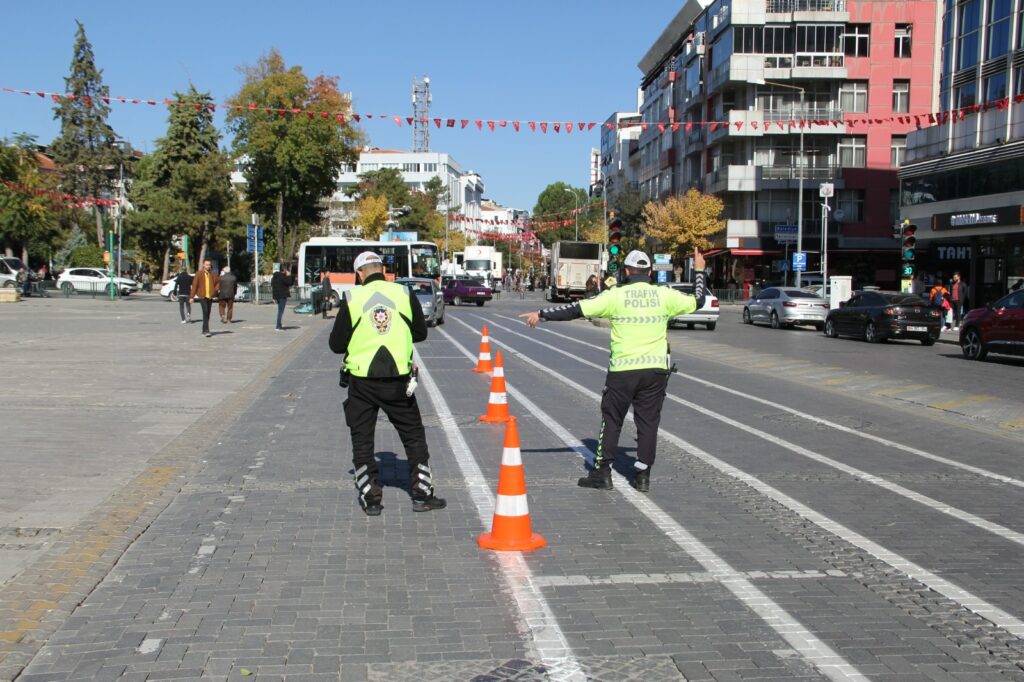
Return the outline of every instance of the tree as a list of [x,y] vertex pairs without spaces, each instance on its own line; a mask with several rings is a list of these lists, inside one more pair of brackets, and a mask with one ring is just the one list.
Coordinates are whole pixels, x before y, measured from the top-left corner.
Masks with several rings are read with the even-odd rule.
[[711,248],[709,237],[725,229],[725,221],[720,218],[724,207],[722,201],[716,196],[702,193],[692,187],[683,197],[671,196],[662,205],[652,201],[646,205],[643,212],[647,235],[660,239],[664,243],[667,250],[674,253],[685,253],[695,248],[704,251]]
[[376,240],[386,228],[389,217],[388,212],[388,199],[382,195],[368,195],[357,200],[356,204],[357,222],[361,237],[368,240]]
[[358,176],[359,182],[354,186],[349,188],[345,191],[350,197],[359,198],[370,196],[380,196],[385,197],[388,203],[393,207],[399,207],[407,204],[410,194],[409,190],[400,171],[394,168],[385,168],[366,172]]
[[[549,216],[553,213],[561,214],[553,217],[539,217],[540,222],[547,222],[557,220],[565,220],[569,222],[564,226],[551,229],[544,228],[536,234],[545,246],[549,246],[553,243],[560,240],[572,240],[575,236],[575,217],[573,212],[576,207],[585,208],[589,200],[585,190],[574,188],[564,182],[558,181],[547,186],[541,193],[533,210],[533,216]],[[583,229],[582,219],[580,225]]]
[[11,141],[5,140],[0,143],[0,179],[12,183],[15,187],[0,185],[0,245],[7,254],[17,253],[27,264],[30,251],[46,256],[52,253],[52,246],[58,235],[59,227],[54,205],[54,199],[41,193],[55,189],[56,184],[54,176],[41,170],[34,138],[25,134],[19,134]]
[[[343,164],[356,162],[362,136],[349,125],[339,125],[336,116],[349,116],[350,100],[338,90],[338,78],[320,75],[310,80],[299,66],[287,67],[280,53],[273,50],[260,59],[255,66],[244,69],[245,83],[231,102],[238,107],[228,114],[228,125],[235,135],[234,148],[242,163],[247,183],[246,195],[254,210],[260,215],[275,215],[279,259],[290,258],[295,252],[298,225],[303,221],[321,223],[324,208],[322,200],[335,192],[337,175]],[[265,114],[262,108],[272,108],[275,113]],[[290,242],[285,249],[286,232]]]
[[[118,147],[115,133],[106,121],[109,111],[109,88],[102,83],[102,71],[97,69],[91,44],[88,40],[83,25],[76,21],[78,27],[76,35],[69,77],[65,79],[65,90],[71,97],[62,97],[54,109],[54,118],[60,120],[60,136],[50,145],[53,158],[63,173],[62,190],[71,194],[93,197],[109,195],[121,166],[126,160],[122,150]],[[103,248],[103,217],[101,208],[97,206],[93,208],[96,223],[97,243]]]

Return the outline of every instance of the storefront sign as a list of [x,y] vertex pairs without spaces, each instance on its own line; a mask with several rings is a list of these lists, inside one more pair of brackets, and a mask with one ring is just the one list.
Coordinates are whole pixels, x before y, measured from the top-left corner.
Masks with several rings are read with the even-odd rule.
[[936,245],[935,248],[938,260],[947,261],[966,261],[971,259],[972,255],[972,249],[970,245]]
[[992,225],[1020,225],[1022,221],[1022,207],[1018,205],[962,212],[938,214],[933,215],[932,227],[934,231],[987,226]]

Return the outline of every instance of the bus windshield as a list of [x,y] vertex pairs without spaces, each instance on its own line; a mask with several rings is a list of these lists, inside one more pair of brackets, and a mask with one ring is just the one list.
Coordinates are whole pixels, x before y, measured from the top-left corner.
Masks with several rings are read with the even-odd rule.
[[324,272],[330,273],[332,282],[343,287],[355,285],[354,262],[358,254],[365,251],[373,251],[381,257],[388,278],[421,277],[435,279],[440,276],[440,262],[437,245],[431,243],[419,242],[379,242],[338,239],[319,238],[303,244],[299,254],[300,268],[299,287],[318,283]]
[[472,260],[465,260],[463,266],[465,270],[490,270],[492,265],[491,261],[488,259],[476,259]]

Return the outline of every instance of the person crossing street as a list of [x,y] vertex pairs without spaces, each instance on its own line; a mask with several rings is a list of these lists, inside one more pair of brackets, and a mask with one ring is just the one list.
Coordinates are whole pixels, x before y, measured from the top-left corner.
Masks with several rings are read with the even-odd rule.
[[367,250],[356,257],[353,265],[360,285],[348,291],[340,304],[329,339],[329,347],[335,354],[345,354],[341,385],[348,387],[348,396],[344,403],[344,414],[351,433],[355,482],[362,508],[368,516],[381,515],[382,495],[374,449],[375,426],[379,409],[383,410],[398,433],[406,451],[410,476],[413,511],[424,512],[446,508],[446,501],[435,494],[424,427],[415,394],[416,369],[412,362],[413,344],[427,339],[427,326],[420,303],[412,290],[400,284],[386,281],[383,262],[378,254]]
[[202,269],[196,275],[192,282],[190,296],[200,303],[203,316],[202,334],[207,337],[212,336],[209,326],[212,305],[219,289],[220,283],[218,275],[212,272],[212,265],[210,260],[204,260]]
[[650,282],[651,260],[647,254],[634,250],[624,260],[626,279],[624,283],[604,291],[595,297],[559,307],[545,309],[520,315],[531,328],[541,321],[566,321],[581,318],[605,318],[611,321],[611,353],[601,405],[602,419],[593,471],[578,481],[578,486],[605,490],[613,488],[611,470],[625,416],[632,405],[638,438],[634,485],[639,492],[649,492],[651,471],[655,459],[658,429],[669,378],[673,370],[667,338],[668,321],[676,316],[689,314],[703,306],[705,295],[703,290],[695,297],[671,288],[655,286]]

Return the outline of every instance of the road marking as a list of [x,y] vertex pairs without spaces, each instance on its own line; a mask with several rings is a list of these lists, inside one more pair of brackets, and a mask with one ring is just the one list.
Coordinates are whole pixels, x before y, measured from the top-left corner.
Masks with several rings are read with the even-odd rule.
[[[669,393],[667,398],[718,421],[794,453],[843,472],[854,477],[916,502],[935,511],[952,517],[963,522],[988,531],[1011,542],[1024,546],[1024,534],[952,506],[831,458],[718,413],[694,402],[689,401]],[[542,346],[571,358],[582,364],[604,371],[603,366],[590,362],[559,348],[514,331],[497,323],[491,322],[492,326],[532,341]]]
[[[612,473],[618,484],[614,489],[643,514],[670,539],[709,572],[727,574],[737,577],[720,582],[737,600],[758,616],[795,650],[831,680],[869,680],[752,583],[749,579],[743,577],[707,546],[691,534],[646,496],[633,490],[626,479],[613,469]],[[569,447],[591,462],[595,455],[558,422],[554,420],[512,385],[506,383],[506,391]],[[476,357],[446,332],[442,331],[442,335],[472,363]],[[597,395],[563,377],[567,384],[572,384],[592,397],[599,399]],[[507,346],[502,346],[520,358],[527,359],[522,354]],[[463,320],[452,319],[472,330]],[[544,367],[534,362],[537,367]]]
[[[1024,481],[975,466],[937,455],[872,434],[848,427],[838,423],[797,410],[773,401],[754,396],[748,393],[725,387],[686,373],[677,373],[676,376],[744,399],[778,409],[820,425],[884,445],[926,459],[1007,484],[1024,488]],[[607,353],[607,348],[542,328],[542,331]],[[922,384],[913,384],[903,387],[898,387],[896,392],[930,387]],[[1019,427],[1024,427],[1024,418],[1018,420]],[[506,316],[498,316],[514,321]],[[529,336],[519,335],[531,340]],[[894,389],[881,389],[886,391]]]
[[921,384],[909,384],[898,386],[885,388],[872,391],[872,395],[883,397],[889,397],[908,392],[931,388],[929,385]]
[[569,586],[593,586],[623,584],[680,584],[724,582],[730,580],[772,580],[844,578],[848,577],[845,572],[837,570],[822,571],[814,570],[788,570],[784,571],[747,571],[728,573],[696,572],[653,574],[642,573],[636,574],[615,574],[607,576],[565,575],[534,576],[534,584],[544,587]]
[[1005,421],[1000,423],[1000,427],[1013,430],[1014,429],[1019,429],[1024,428],[1024,417],[1013,420]]
[[990,401],[995,399],[995,396],[980,394],[982,395],[974,395],[942,402],[926,405],[930,408],[949,411],[968,404]]
[[836,378],[826,379],[820,383],[824,384],[822,385],[837,386],[847,384],[854,380],[857,377],[851,376],[842,376]]
[[[521,552],[494,552],[506,585],[513,597],[519,612],[519,625],[523,633],[523,641],[535,659],[549,669],[548,676],[553,680],[584,681],[586,677],[544,596],[534,582],[532,573]],[[441,392],[417,351],[419,379],[429,395],[467,486],[471,499],[476,507],[482,528],[488,528],[493,519],[495,499]]]
[[[823,529],[885,562],[935,591],[1014,635],[1024,636],[1024,621],[995,606],[896,553],[831,519],[751,475],[663,429],[659,429],[659,435],[695,457],[702,460],[724,473],[742,482]],[[530,357],[508,346],[503,346],[508,352],[548,375],[558,377],[566,385],[600,403],[600,396],[579,384],[534,360]],[[490,325],[502,328],[491,320]],[[510,332],[528,339],[526,335]]]

